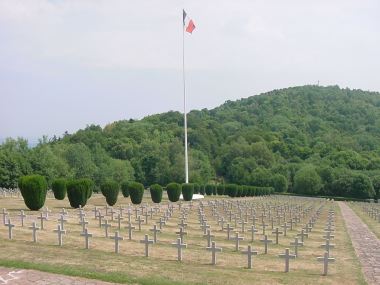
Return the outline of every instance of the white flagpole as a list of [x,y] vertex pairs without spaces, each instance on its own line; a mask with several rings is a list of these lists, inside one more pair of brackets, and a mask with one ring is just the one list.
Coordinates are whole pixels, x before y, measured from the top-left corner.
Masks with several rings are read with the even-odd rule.
[[183,22],[183,29],[182,27],[183,33],[183,87],[184,107],[184,122],[185,142],[185,182],[188,183],[189,183],[189,179],[188,160],[188,151],[187,132],[187,120],[186,101],[185,74],[185,52],[184,41],[185,27]]

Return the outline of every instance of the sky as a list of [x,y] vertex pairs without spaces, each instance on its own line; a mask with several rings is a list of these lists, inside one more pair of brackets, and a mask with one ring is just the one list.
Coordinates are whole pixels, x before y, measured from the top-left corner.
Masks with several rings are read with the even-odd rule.
[[237,1],[221,0],[139,0],[0,0],[0,140],[9,137],[23,137],[33,141],[44,136],[60,136],[66,131],[72,133],[90,124],[105,125],[114,121],[132,118],[139,119],[147,115],[174,110],[183,112],[182,59],[182,7],[195,24],[196,28],[192,34],[185,34],[185,54],[186,88],[188,109],[214,108],[228,100],[235,100],[276,89],[309,84],[336,85],[357,89],[380,91],[380,58],[379,54],[380,38],[380,0],[260,0],[241,0]]

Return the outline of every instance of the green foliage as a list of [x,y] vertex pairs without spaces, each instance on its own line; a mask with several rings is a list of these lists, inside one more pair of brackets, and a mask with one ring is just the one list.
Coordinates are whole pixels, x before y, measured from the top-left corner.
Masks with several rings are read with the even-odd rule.
[[87,199],[88,199],[92,196],[94,187],[94,181],[89,178],[84,178],[80,179],[82,183],[84,183],[86,185],[87,189]]
[[288,182],[285,176],[284,176],[280,174],[275,174],[272,178],[272,184],[275,191],[280,193],[282,192],[286,192],[288,187]]
[[302,194],[313,195],[317,195],[322,186],[321,178],[320,177],[313,166],[306,166],[298,171],[295,176],[295,182],[294,189],[296,193]]
[[226,194],[230,197],[237,197],[238,191],[238,186],[235,184],[226,184],[225,187],[225,194]]
[[45,202],[47,190],[47,184],[46,180],[43,176],[37,175],[31,175],[27,176],[20,177],[18,185],[20,189],[26,205],[30,210],[36,211],[42,208]]
[[183,184],[182,185],[182,193],[184,201],[191,201],[193,197],[194,191],[194,184],[190,183],[185,183]]
[[172,202],[176,202],[179,200],[181,193],[181,185],[177,183],[171,182],[173,183],[169,183],[166,187],[167,195],[168,195],[168,199]]
[[104,196],[105,196],[107,204],[110,206],[112,206],[116,204],[118,196],[120,189],[119,185],[116,181],[110,180],[105,180],[101,185],[101,191],[103,195]]
[[372,178],[372,182],[375,193],[375,197],[376,199],[380,199],[380,175],[379,175],[377,176],[376,176]]
[[151,198],[154,203],[161,203],[162,199],[163,190],[161,185],[157,184],[154,184],[150,186],[150,190]]
[[64,200],[67,191],[66,188],[66,179],[62,178],[57,179],[53,180],[52,185],[52,190],[54,194],[55,199],[60,200]]
[[143,198],[144,192],[144,188],[143,184],[136,182],[130,182],[128,185],[128,189],[130,196],[131,202],[134,204],[141,204]]
[[205,195],[205,185],[200,185],[199,193],[202,195]]
[[205,191],[206,195],[213,195],[214,190],[215,186],[216,185],[210,184],[206,184],[205,187]]
[[200,189],[201,187],[198,183],[194,183],[194,194],[199,194],[200,193]]
[[87,179],[75,179],[67,181],[66,186],[67,190],[67,194],[70,204],[71,207],[75,208],[79,208],[79,206],[83,207],[86,205],[89,195],[91,185],[90,184]]
[[217,194],[220,195],[224,195],[225,187],[225,185],[223,184],[219,184],[216,186],[217,192]]
[[123,196],[127,198],[128,196],[129,198],[130,193],[129,195],[128,184],[131,182],[127,181],[123,181],[120,186],[121,188],[121,189]]

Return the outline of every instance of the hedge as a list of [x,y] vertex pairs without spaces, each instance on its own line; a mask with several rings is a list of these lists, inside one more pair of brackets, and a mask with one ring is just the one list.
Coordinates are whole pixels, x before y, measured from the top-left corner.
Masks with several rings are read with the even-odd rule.
[[205,195],[205,185],[200,185],[199,193],[202,195]]
[[131,182],[127,181],[123,181],[120,186],[121,188],[121,189],[123,196],[127,198],[127,196],[128,198],[130,194],[128,188],[128,184]]
[[150,190],[151,198],[154,203],[160,203],[162,201],[162,197],[163,191],[162,186],[158,184],[154,184],[150,186]]
[[116,204],[118,198],[119,190],[120,192],[119,184],[115,181],[111,180],[107,180],[103,182],[100,187],[102,192],[103,196],[105,196],[107,204],[110,206],[112,206]]
[[48,186],[45,177],[38,175],[30,175],[24,176],[19,178],[18,185],[20,189],[26,205],[30,210],[37,211],[43,207],[46,199],[47,190]]
[[199,184],[195,183],[194,184],[194,194],[199,194],[200,192],[200,190],[201,186]]
[[79,206],[83,207],[85,206],[90,195],[89,192],[92,191],[91,186],[91,184],[88,179],[77,179],[75,180],[69,180],[66,185],[67,190],[67,194],[71,207],[75,208],[79,208]]
[[236,197],[238,192],[238,189],[236,184],[229,184],[225,185],[225,193],[230,197]]
[[223,184],[219,184],[216,186],[217,192],[217,194],[220,195],[224,195],[225,187],[225,185]]
[[190,183],[185,183],[183,184],[182,185],[182,193],[184,201],[191,201],[193,197],[194,191],[194,184]]
[[128,185],[128,189],[130,196],[131,202],[134,204],[141,204],[144,192],[144,188],[143,184],[136,182],[130,182]]
[[67,191],[66,186],[66,179],[62,178],[57,179],[53,180],[52,185],[52,190],[54,194],[55,199],[60,200],[64,200]]
[[168,194],[168,199],[172,202],[176,202],[179,200],[181,192],[181,185],[173,182],[174,183],[170,183],[166,186],[167,196]]
[[205,191],[206,195],[213,195],[214,190],[215,186],[216,185],[211,184],[207,184],[205,187]]

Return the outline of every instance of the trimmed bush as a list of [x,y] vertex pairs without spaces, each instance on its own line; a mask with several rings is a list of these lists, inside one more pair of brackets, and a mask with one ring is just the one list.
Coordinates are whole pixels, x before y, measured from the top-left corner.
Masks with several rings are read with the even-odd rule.
[[20,189],[26,205],[30,210],[36,211],[42,208],[45,202],[47,190],[47,183],[45,177],[38,175],[31,175],[27,176],[24,176],[19,179],[18,185]]
[[62,178],[57,179],[53,180],[52,185],[52,190],[54,194],[55,199],[60,200],[64,200],[67,191],[66,188],[66,179]]
[[136,182],[130,182],[128,185],[128,189],[130,196],[131,202],[134,204],[141,204],[144,192],[144,188],[143,184]]
[[128,196],[129,198],[130,192],[129,194],[128,186],[130,182],[128,181],[123,181],[120,186],[121,186],[121,189],[123,196],[127,198]]
[[228,184],[226,185],[225,186],[225,190],[226,194],[230,197],[236,197],[238,192],[238,188],[236,184]]
[[105,196],[107,204],[110,206],[112,206],[116,204],[118,197],[118,195],[120,190],[119,185],[116,181],[111,180],[107,180],[102,183],[100,188],[103,195],[104,196]]
[[201,195],[205,195],[205,185],[201,185],[199,191],[199,192]]
[[151,198],[154,203],[160,203],[162,201],[162,197],[163,191],[162,186],[161,186],[158,184],[154,184],[150,186],[150,190]]
[[223,184],[218,184],[216,188],[217,188],[217,194],[220,195],[224,195],[225,187],[225,185]]
[[90,186],[87,180],[88,179],[76,179],[78,180],[73,180],[67,181],[66,186],[67,190],[67,194],[70,204],[71,207],[75,208],[79,208],[79,206],[84,207],[86,204],[89,196]]
[[182,184],[182,191],[183,199],[186,201],[191,201],[193,197],[194,191],[194,184],[190,183],[186,183]]
[[237,196],[235,197],[242,197],[243,195],[243,187],[240,185],[238,185],[237,188]]
[[179,200],[181,192],[181,185],[173,182],[174,183],[170,183],[166,186],[167,196],[168,194],[168,199],[172,202],[176,202]]
[[206,195],[212,195],[215,187],[213,184],[207,184],[205,187],[205,191]]
[[215,185],[213,185],[213,195],[217,195],[217,186]]
[[194,194],[199,194],[200,192],[200,188],[201,188],[199,184],[195,183],[194,184]]
[[80,179],[82,182],[82,183],[86,184],[87,190],[87,199],[88,199],[92,196],[95,185],[93,181],[94,180],[92,180],[88,178],[84,178]]

